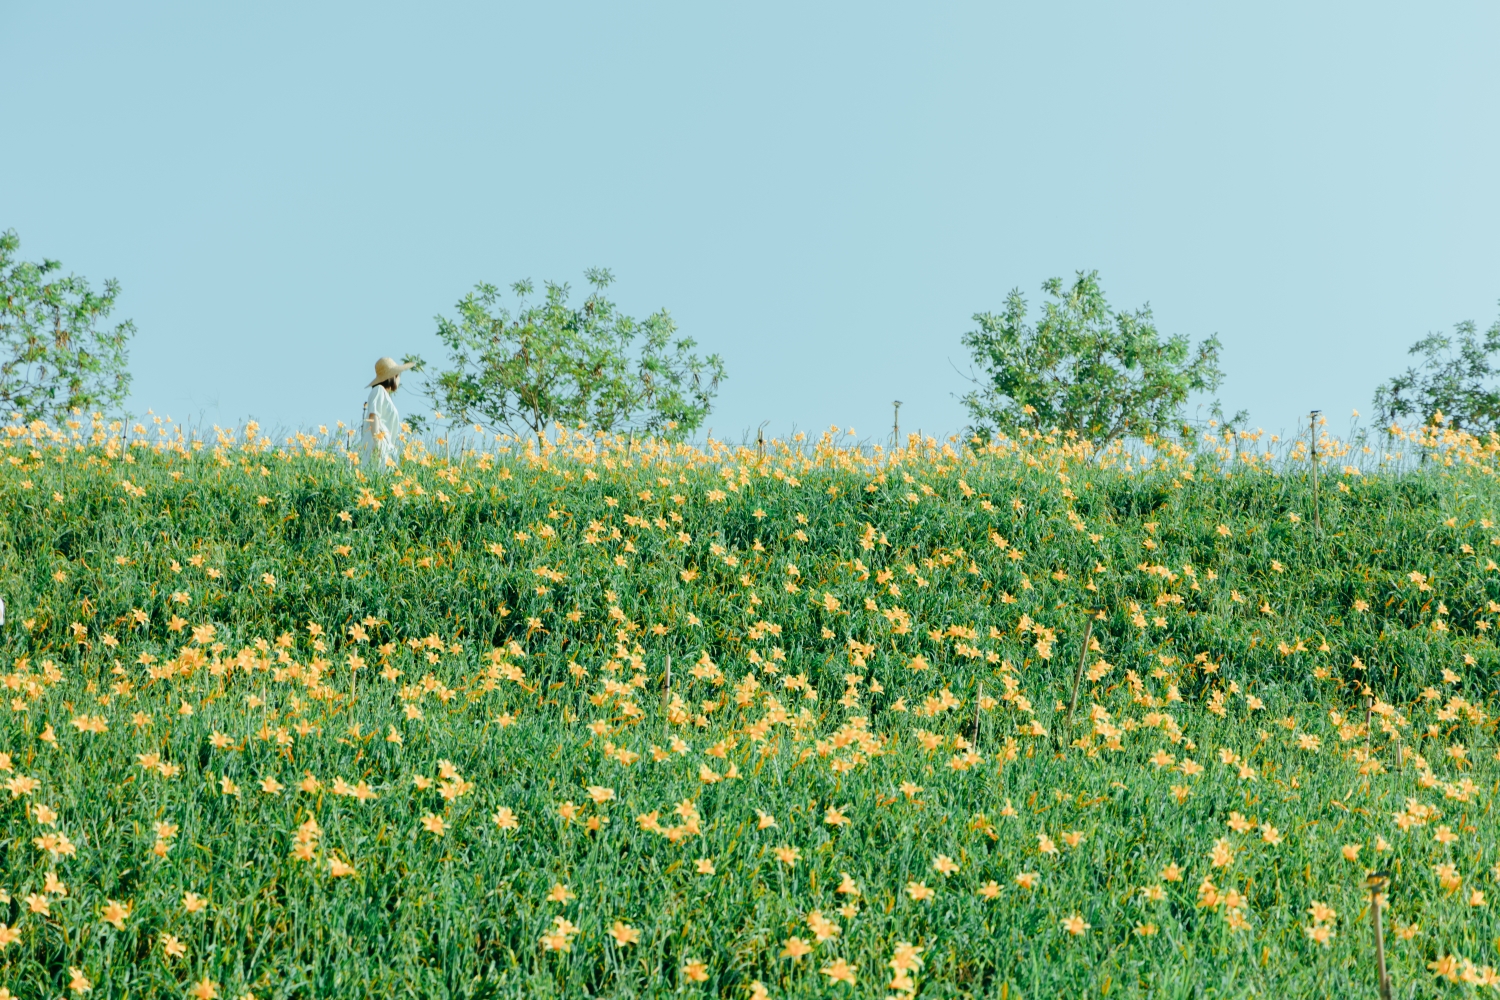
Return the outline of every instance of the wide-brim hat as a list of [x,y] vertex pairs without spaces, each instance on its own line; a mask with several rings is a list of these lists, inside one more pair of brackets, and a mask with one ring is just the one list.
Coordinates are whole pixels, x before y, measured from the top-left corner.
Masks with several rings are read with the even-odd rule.
[[410,363],[399,363],[390,357],[381,357],[375,364],[375,377],[366,387],[373,387],[406,371],[414,366]]

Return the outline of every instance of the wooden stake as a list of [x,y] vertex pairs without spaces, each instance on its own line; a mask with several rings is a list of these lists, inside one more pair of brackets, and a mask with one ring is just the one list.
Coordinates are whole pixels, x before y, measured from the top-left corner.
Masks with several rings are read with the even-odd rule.
[[1312,469],[1312,480],[1315,530],[1321,531],[1319,507],[1318,472],[1317,437],[1317,419],[1322,411],[1313,409],[1310,414],[1310,437]]
[[1367,752],[1370,748],[1371,742],[1372,694],[1367,684],[1365,688],[1363,695],[1363,701],[1365,712],[1365,723]]
[[979,740],[980,714],[980,702],[983,700],[984,694],[983,682],[981,681],[979,687],[978,695],[976,699],[976,705],[973,742],[977,745]]
[[1065,726],[1069,736],[1071,733],[1072,719],[1076,708],[1079,690],[1084,673],[1091,635],[1092,623],[1095,614],[1091,611],[1087,613],[1085,627],[1078,665],[1076,672],[1070,700],[1065,719]]
[[1391,989],[1386,967],[1384,952],[1380,897],[1382,890],[1388,885],[1388,876],[1381,872],[1375,872],[1366,877],[1371,894],[1371,910],[1374,935],[1377,982],[1381,1000],[1391,1000]]

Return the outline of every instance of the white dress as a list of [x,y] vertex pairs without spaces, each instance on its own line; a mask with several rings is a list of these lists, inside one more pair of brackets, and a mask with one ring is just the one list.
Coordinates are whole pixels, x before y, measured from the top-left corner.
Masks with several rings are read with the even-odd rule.
[[365,405],[360,440],[361,466],[377,472],[391,465],[400,465],[400,453],[397,447],[397,437],[400,426],[399,415],[390,394],[383,386],[377,385],[372,388]]

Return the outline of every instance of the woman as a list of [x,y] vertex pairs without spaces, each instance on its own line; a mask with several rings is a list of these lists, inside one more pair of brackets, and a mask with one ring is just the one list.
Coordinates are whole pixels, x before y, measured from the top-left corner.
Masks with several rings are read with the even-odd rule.
[[400,375],[413,365],[399,363],[389,357],[382,357],[375,364],[375,377],[369,384],[371,391],[365,404],[360,443],[361,464],[373,472],[378,472],[389,466],[399,466],[400,456],[396,443],[400,427],[399,414],[390,396],[399,388]]

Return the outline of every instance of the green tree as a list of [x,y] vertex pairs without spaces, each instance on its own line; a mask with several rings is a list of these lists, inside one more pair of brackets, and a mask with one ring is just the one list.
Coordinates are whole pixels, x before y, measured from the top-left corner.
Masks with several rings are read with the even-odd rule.
[[632,430],[678,438],[701,426],[726,371],[719,355],[697,356],[693,339],[675,336],[676,324],[664,309],[638,321],[619,311],[603,292],[615,280],[608,269],[590,269],[584,273],[593,290],[580,306],[571,305],[569,285],[547,282],[542,302],[528,301],[535,290],[529,280],[511,285],[517,301],[514,311],[501,306],[498,288],[483,282],[457,304],[457,318],[437,317],[438,337],[448,349],[450,367],[428,382],[428,394],[435,406],[465,420],[477,417],[518,435],[524,432],[542,437],[554,422],[606,430]]
[[1028,305],[1018,289],[1010,291],[1003,312],[974,314],[977,327],[962,337],[979,372],[971,377],[977,387],[962,398],[973,419],[973,432],[986,438],[996,430],[1012,434],[1023,428],[1071,431],[1101,444],[1124,436],[1167,435],[1179,429],[1182,408],[1191,393],[1216,389],[1223,378],[1218,362],[1221,345],[1215,334],[1194,348],[1183,334],[1163,339],[1155,327],[1149,305],[1133,312],[1112,311],[1105,299],[1096,272],[1079,272],[1070,287],[1057,277],[1042,284],[1048,299],[1035,326],[1028,322]]
[[1408,354],[1420,356],[1423,361],[1379,386],[1374,394],[1374,405],[1379,421],[1387,426],[1402,418],[1416,416],[1424,422],[1438,414],[1455,428],[1481,435],[1500,428],[1500,392],[1489,384],[1496,374],[1494,358],[1500,350],[1500,319],[1481,336],[1473,320],[1456,323],[1454,337],[1439,333],[1429,334],[1411,347]]
[[15,260],[21,243],[15,231],[0,233],[0,406],[5,413],[20,412],[26,420],[42,419],[60,423],[73,408],[106,408],[120,404],[128,394],[131,378],[128,369],[128,344],[136,329],[129,320],[105,327],[119,293],[118,281],[106,280],[102,294],[96,294],[84,277],[59,275],[61,264],[53,259],[34,263]]

